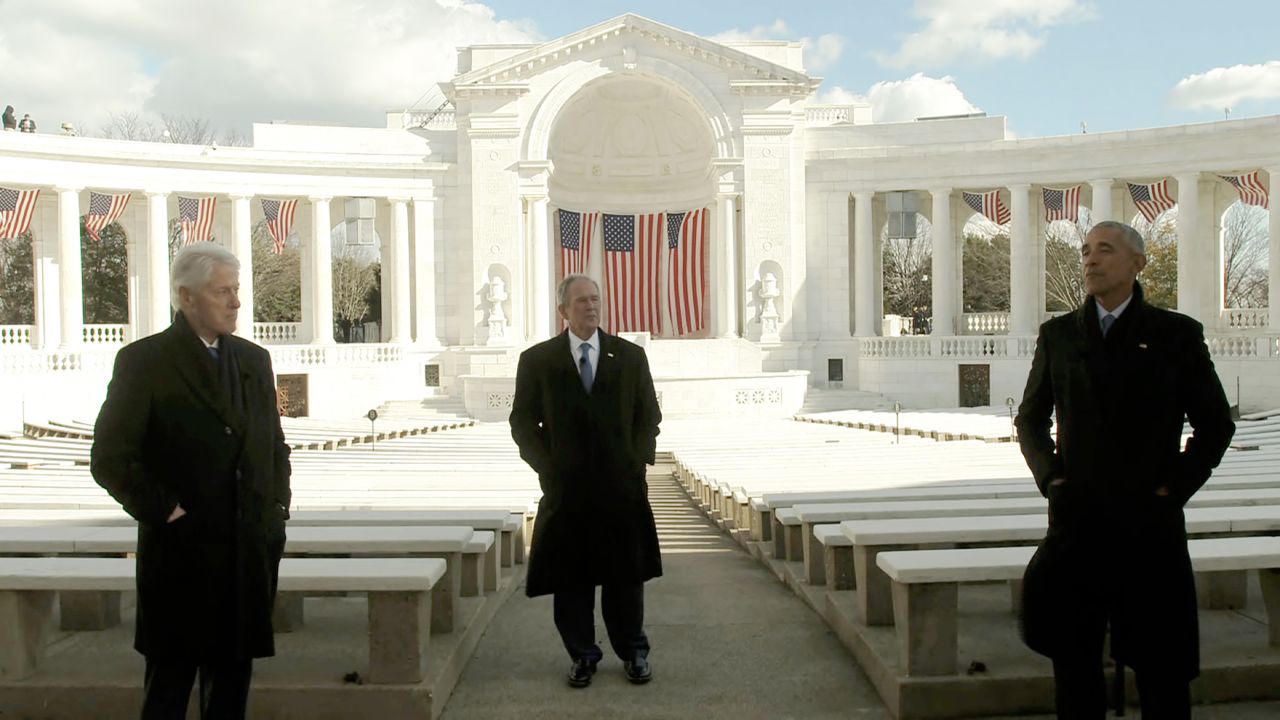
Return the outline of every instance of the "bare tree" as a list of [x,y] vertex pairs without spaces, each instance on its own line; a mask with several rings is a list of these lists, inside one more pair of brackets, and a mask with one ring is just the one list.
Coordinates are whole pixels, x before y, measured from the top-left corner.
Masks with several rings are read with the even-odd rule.
[[334,254],[332,267],[333,277],[333,308],[334,316],[344,331],[344,341],[351,342],[351,329],[370,316],[368,296],[376,281],[372,264],[362,260],[352,247],[344,243]]
[[[159,125],[135,112],[109,113],[106,120],[99,128],[99,136],[107,138],[151,142],[168,142],[180,144],[213,145],[218,134],[208,119],[181,115],[162,114]],[[248,138],[237,129],[232,128],[222,133],[221,144],[231,146],[248,146]]]
[[1268,213],[1265,209],[1236,201],[1223,215],[1223,229],[1224,303],[1227,308],[1258,308],[1267,306],[1269,285]]
[[1045,279],[1046,309],[1050,311],[1068,311],[1080,305],[1086,294],[1083,281],[1083,266],[1081,252],[1083,240],[1093,225],[1088,208],[1079,207],[1075,223],[1065,220],[1053,221],[1046,226],[1045,259]]
[[930,223],[923,216],[917,216],[917,235],[913,238],[888,238],[882,235],[883,295],[885,313],[913,318],[913,332],[928,332],[926,320],[932,315],[932,280],[930,276],[932,269],[932,236]]

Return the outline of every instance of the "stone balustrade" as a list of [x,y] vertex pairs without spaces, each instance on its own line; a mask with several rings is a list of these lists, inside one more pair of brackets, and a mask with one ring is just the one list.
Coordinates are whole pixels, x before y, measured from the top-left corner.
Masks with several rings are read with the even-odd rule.
[[90,345],[122,345],[127,342],[128,324],[87,324],[82,327],[83,343]]
[[273,345],[296,344],[298,340],[301,323],[291,322],[255,322],[253,326],[253,337],[254,341],[264,345]]
[[1269,319],[1269,312],[1267,308],[1229,308],[1222,311],[1219,323],[1219,330],[1226,332],[1231,331],[1264,330],[1268,327]]
[[0,325],[0,346],[30,346],[33,326],[29,325]]
[[982,313],[963,313],[962,318],[962,332],[966,335],[986,335],[1007,334],[1009,330],[1009,312],[984,312]]

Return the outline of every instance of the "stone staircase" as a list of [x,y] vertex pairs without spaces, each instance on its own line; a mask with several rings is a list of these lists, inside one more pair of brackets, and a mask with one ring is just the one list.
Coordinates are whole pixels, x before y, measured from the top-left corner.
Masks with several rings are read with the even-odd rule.
[[841,390],[809,388],[806,394],[805,401],[798,414],[802,415],[840,410],[863,409],[882,409],[891,410],[893,406],[892,400],[880,394],[865,391],[841,389]]
[[462,400],[445,395],[433,395],[420,398],[388,400],[377,408],[380,418],[419,419],[439,419],[443,420],[464,419],[471,419]]

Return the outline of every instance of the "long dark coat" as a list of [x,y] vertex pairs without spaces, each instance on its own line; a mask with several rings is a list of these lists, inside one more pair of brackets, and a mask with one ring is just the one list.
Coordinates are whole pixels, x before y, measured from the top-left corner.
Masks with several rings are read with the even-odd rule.
[[[1103,339],[1096,303],[1090,296],[1078,310],[1043,323],[1016,423],[1021,449],[1040,489],[1049,499],[1049,528],[1024,577],[1022,631],[1028,646],[1049,657],[1065,657],[1103,632],[1099,618],[1111,618],[1112,656],[1138,671],[1153,669],[1189,679],[1199,673],[1199,642],[1194,580],[1187,550],[1183,505],[1206,481],[1228,447],[1234,428],[1229,407],[1204,341],[1202,326],[1189,317],[1147,305],[1136,282],[1134,298]],[[1195,431],[1183,450],[1180,439],[1185,417]],[[1049,434],[1053,412],[1059,421],[1057,443]],[[1155,494],[1161,486],[1169,488],[1168,498]],[[1054,478],[1066,479],[1060,486],[1049,486]]]
[[571,353],[568,331],[528,349],[520,357],[510,425],[522,457],[538,474],[543,493],[535,523],[525,592],[531,597],[565,589],[606,584],[642,582],[663,574],[653,513],[648,500],[644,465],[653,463],[661,416],[646,355],[640,347],[600,330],[601,349],[591,393],[585,391]]
[[[180,312],[169,329],[126,346],[117,355],[113,377],[95,426],[91,468],[94,478],[138,521],[136,650],[150,657],[216,658],[273,656],[274,652],[271,615],[290,499],[288,449],[280,426],[270,356],[265,349],[236,336],[220,336],[220,361],[214,361]],[[177,503],[188,513],[172,523],[165,523]]]

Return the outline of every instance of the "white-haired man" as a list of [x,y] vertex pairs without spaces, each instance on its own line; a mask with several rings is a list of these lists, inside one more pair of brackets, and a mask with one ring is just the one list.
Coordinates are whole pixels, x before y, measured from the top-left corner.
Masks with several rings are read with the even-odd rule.
[[138,521],[136,649],[147,658],[142,719],[184,719],[191,689],[198,672],[201,718],[245,718],[252,659],[274,655],[271,616],[290,500],[288,449],[280,426],[270,356],[263,348],[232,334],[237,325],[239,262],[229,251],[213,243],[201,243],[180,249],[172,264],[171,300],[176,313],[169,329],[126,346],[117,355],[113,377],[96,423],[91,466],[93,477]]

